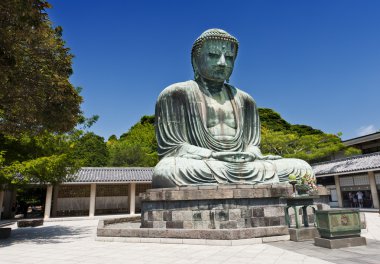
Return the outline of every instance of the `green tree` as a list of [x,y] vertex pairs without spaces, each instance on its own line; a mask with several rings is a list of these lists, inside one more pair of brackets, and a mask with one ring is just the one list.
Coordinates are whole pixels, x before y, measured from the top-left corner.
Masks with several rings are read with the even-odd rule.
[[264,127],[269,128],[274,131],[280,131],[289,130],[291,126],[291,124],[289,123],[280,116],[280,114],[271,109],[267,108],[259,108],[258,110],[261,124],[263,128]]
[[79,168],[80,160],[74,158],[73,151],[77,141],[81,138],[82,132],[72,129],[80,122],[85,127],[95,122],[98,117],[85,118],[80,109],[82,98],[80,94],[80,88],[76,88],[70,83],[69,78],[72,73],[72,60],[73,56],[62,38],[62,28],[52,26],[46,11],[50,6],[46,0],[1,0],[0,5],[0,168],[0,183],[11,183],[46,182],[55,183],[59,182]]
[[340,135],[326,134],[322,131],[306,125],[292,125],[282,118],[280,114],[271,109],[265,108],[260,108],[259,112],[261,123],[261,134],[262,138],[261,143],[261,149],[264,154],[274,154],[289,158],[298,158],[303,159],[309,162],[314,162],[327,160],[333,158],[336,154],[341,153],[347,156],[360,154],[360,150],[352,147],[348,148],[341,142]]
[[292,125],[282,118],[280,114],[276,112],[272,109],[266,108],[260,108],[258,109],[262,128],[263,127],[267,128],[273,131],[285,131],[298,134],[299,135],[321,134],[320,135],[324,134],[323,131],[316,129],[306,125],[297,125],[299,124]]
[[322,161],[342,151],[346,155],[353,155],[360,154],[360,150],[351,147],[347,148],[341,141],[341,140],[337,135],[320,133],[305,134],[301,135],[295,132],[281,131],[274,131],[263,126],[262,131],[261,149],[263,153],[279,155],[288,158],[299,158],[311,162]]
[[111,135],[108,139],[107,143],[108,142],[113,142],[118,140],[116,135]]
[[0,148],[1,146],[0,157],[0,183],[17,184],[23,184],[32,182],[45,183],[58,183],[65,179],[69,175],[75,172],[81,165],[80,161],[73,154],[75,144],[79,139],[81,131],[75,131],[65,134],[61,134],[45,133],[34,136],[23,135],[18,138],[5,135],[1,135]]
[[92,167],[99,167],[107,165],[109,156],[108,149],[103,137],[101,137],[91,132],[86,133],[77,140],[73,149],[73,157],[80,162],[81,166]]
[[82,100],[78,90],[70,83],[69,78],[72,73],[72,60],[73,56],[62,38],[62,27],[53,27],[45,10],[51,6],[44,0],[1,0],[0,5],[0,129],[1,134],[18,135],[25,132],[32,134],[44,133],[44,131],[57,132],[68,132],[77,124],[81,117],[80,105]]
[[60,134],[48,133],[48,132],[34,136],[23,135],[17,138],[9,135],[0,135],[0,168],[0,183],[23,184],[31,182],[48,183],[57,183],[68,179],[68,175],[72,174],[78,169],[83,166],[105,166],[108,162],[108,149],[103,138],[91,132],[85,132],[81,130],[73,130],[69,133]]
[[321,135],[326,134],[322,131],[317,129],[315,129],[311,127],[306,125],[301,125],[297,124],[295,125],[291,125],[290,130],[293,133],[295,133],[299,135]]
[[109,166],[146,167],[154,166],[158,163],[157,145],[154,127],[154,116],[143,116],[140,121],[130,128],[128,132],[123,134],[118,141],[108,141],[108,146],[110,155]]

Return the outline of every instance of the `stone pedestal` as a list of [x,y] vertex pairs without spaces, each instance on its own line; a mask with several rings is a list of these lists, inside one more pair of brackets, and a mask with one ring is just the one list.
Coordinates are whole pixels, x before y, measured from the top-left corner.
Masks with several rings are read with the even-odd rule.
[[319,237],[319,235],[318,231],[316,227],[304,227],[302,228],[289,228],[289,230],[290,240],[293,241],[297,242],[309,240],[314,240],[315,237]]
[[28,227],[35,227],[43,225],[44,220],[42,219],[27,219],[25,220],[21,220],[17,221],[17,225],[19,228]]
[[140,228],[127,228],[121,229],[120,225],[116,228],[105,223],[99,224],[97,236],[112,236],[151,238],[209,239],[228,240],[288,236],[289,234],[285,219],[285,209],[287,200],[292,194],[292,186],[286,183],[281,184],[243,185],[222,185],[194,186],[147,190],[141,197],[142,211]]
[[364,237],[349,237],[345,238],[337,238],[333,239],[321,238],[315,238],[314,241],[316,246],[318,246],[332,249],[336,249],[340,248],[349,247],[359,246],[366,245],[366,238]]
[[[291,196],[291,189],[289,185],[281,184],[274,185],[259,185],[255,186],[251,185],[200,186],[163,189],[151,189],[142,195],[142,228],[157,228],[198,229],[237,229],[254,228],[271,229],[271,227],[286,226],[285,219],[285,215],[286,197]],[[284,227],[284,234],[288,230]]]
[[0,229],[0,239],[5,239],[9,237],[10,237],[11,233],[11,228],[7,228],[3,227],[1,228]]

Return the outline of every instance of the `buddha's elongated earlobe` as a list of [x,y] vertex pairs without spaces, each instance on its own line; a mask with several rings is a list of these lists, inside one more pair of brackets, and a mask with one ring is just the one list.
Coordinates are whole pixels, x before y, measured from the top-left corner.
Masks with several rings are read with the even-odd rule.
[[194,74],[194,80],[199,80],[200,77],[198,69],[195,58],[192,58],[192,63]]
[[194,80],[198,80],[199,79],[199,75],[198,72],[194,72]]

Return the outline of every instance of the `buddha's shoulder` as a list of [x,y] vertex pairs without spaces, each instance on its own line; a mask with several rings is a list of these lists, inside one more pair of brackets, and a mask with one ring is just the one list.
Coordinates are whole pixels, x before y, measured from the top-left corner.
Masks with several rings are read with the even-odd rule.
[[160,93],[159,98],[170,96],[175,96],[186,95],[195,87],[194,82],[195,81],[187,81],[183,82],[180,82],[172,84],[167,87]]
[[241,100],[249,102],[255,103],[255,102],[251,95],[244,91],[234,86],[230,85],[229,85],[231,90],[233,94],[238,96]]

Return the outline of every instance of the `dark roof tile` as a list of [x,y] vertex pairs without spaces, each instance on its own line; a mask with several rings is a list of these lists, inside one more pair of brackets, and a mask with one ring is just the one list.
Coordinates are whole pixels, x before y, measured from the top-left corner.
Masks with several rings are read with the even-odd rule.
[[153,167],[82,167],[78,172],[71,176],[67,182],[75,182],[79,183],[87,182],[85,183],[114,182],[148,182],[152,181]]
[[358,171],[369,170],[373,170],[380,169],[380,151],[375,153],[367,154],[341,159],[325,162],[319,163],[312,165],[313,170],[316,176],[321,176],[331,174],[337,174],[350,173]]

